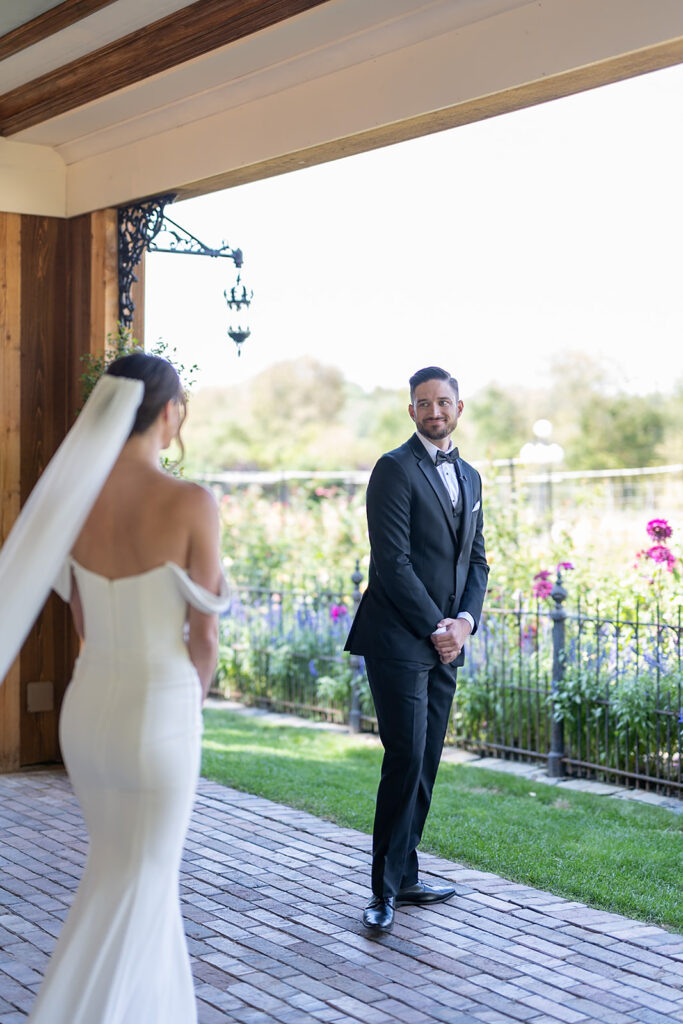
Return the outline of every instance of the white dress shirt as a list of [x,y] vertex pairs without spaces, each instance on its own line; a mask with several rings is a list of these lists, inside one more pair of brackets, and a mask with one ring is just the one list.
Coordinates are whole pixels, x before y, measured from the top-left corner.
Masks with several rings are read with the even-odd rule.
[[[457,503],[459,494],[459,485],[455,468],[452,463],[441,462],[436,468],[442,480],[451,499],[454,509]],[[436,463],[436,453],[441,450],[429,439],[424,436],[418,431],[417,435],[433,462]],[[468,621],[472,630],[474,630],[474,619],[467,611],[458,612],[457,618],[463,618]],[[449,445],[445,452],[450,452],[454,446],[450,438]],[[463,518],[466,511],[463,506]]]
[[[452,463],[446,462],[441,462],[436,468],[444,484],[451,499],[454,509],[457,503],[459,492],[459,486],[455,467]],[[435,464],[437,452],[441,450],[430,440],[417,432],[418,437],[424,446],[430,456],[431,459]],[[449,452],[454,448],[452,439],[449,439],[449,445],[445,453]]]

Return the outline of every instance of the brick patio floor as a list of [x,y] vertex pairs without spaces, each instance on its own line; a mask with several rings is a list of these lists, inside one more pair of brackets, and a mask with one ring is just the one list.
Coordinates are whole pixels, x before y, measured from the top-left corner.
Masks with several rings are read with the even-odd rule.
[[[683,937],[424,854],[422,861],[425,878],[454,880],[457,898],[430,910],[400,909],[393,933],[375,941],[365,936],[359,917],[367,899],[370,838],[283,806],[202,780],[185,854],[182,878],[183,911],[193,965],[201,1024],[236,1021],[246,1024],[433,1024],[504,1024],[521,1021],[537,1024],[669,1024],[683,1021]],[[0,776],[0,1024],[18,1024],[24,1020],[81,872],[86,846],[84,827],[66,776],[57,770]]]

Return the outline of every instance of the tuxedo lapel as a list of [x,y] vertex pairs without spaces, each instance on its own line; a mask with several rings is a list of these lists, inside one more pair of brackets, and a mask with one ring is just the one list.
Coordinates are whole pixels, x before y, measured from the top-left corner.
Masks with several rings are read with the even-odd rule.
[[411,447],[417,458],[418,464],[441,506],[446,517],[446,520],[456,546],[458,541],[454,522],[452,501],[435,465],[424,446],[415,434],[411,439]]
[[456,544],[457,546],[458,556],[471,526],[472,521],[473,495],[473,488],[470,475],[463,466],[459,458],[455,463],[456,474],[462,497],[462,503],[461,526]]

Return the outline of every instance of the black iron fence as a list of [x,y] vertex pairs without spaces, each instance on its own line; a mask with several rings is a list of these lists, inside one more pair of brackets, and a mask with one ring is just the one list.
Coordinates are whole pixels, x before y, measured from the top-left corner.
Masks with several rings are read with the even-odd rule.
[[454,742],[483,754],[547,761],[550,776],[573,775],[632,785],[682,797],[683,703],[682,625],[680,608],[674,622],[663,620],[657,610],[653,616],[641,615],[637,604],[631,614],[608,617],[580,602],[568,610],[565,589],[557,583],[552,591],[553,608],[489,608],[481,620],[479,644],[471,643],[468,662],[460,673],[455,707]]
[[[546,762],[551,776],[571,775],[621,783],[683,797],[683,669],[681,609],[665,622],[659,612],[644,614],[639,606],[607,616],[583,601],[570,602],[559,576],[549,600],[532,606],[489,607],[483,615],[477,636],[468,643],[466,664],[460,671],[449,742],[482,754]],[[224,693],[258,705],[338,722],[348,721],[353,730],[377,728],[362,661],[341,653],[359,595],[360,572],[352,577],[353,588],[306,586],[296,589],[270,587],[236,588],[231,614],[223,621],[218,683]]]
[[235,587],[230,613],[221,623],[221,645],[216,682],[221,691],[227,695],[258,706],[334,722],[348,722],[351,711],[351,693],[355,690],[354,669],[343,649],[353,610],[353,594],[344,592],[340,585],[333,589],[313,585],[295,588],[261,587]]

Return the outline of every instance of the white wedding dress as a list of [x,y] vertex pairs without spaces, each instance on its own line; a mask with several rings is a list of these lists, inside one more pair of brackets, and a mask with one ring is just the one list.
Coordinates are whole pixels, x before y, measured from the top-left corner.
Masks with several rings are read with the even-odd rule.
[[173,562],[134,576],[111,580],[89,571],[68,557],[54,587],[68,601],[74,577],[84,612],[85,643],[64,699],[60,720],[60,738],[64,759],[87,826],[90,842],[85,870],[29,1020],[31,1024],[193,1024],[197,1018],[191,973],[181,918],[178,887],[180,861],[199,772],[201,725],[201,688],[183,638],[188,604],[208,614],[226,609],[226,589],[217,597],[196,584]]
[[86,640],[64,700],[60,720],[60,736],[65,760],[91,839],[85,871],[29,1019],[32,1024],[194,1024],[196,1013],[190,968],[183,932],[178,891],[179,864],[199,769],[201,721],[199,681],[183,638],[189,604],[208,614],[224,610],[228,603],[225,585],[217,597],[194,583],[183,569],[172,563],[126,578],[111,581],[76,564],[69,554],[131,430],[145,388],[140,381],[105,375],[99,380],[85,406],[33,490],[0,551],[0,684],[3,680],[53,586],[68,601],[75,578],[83,608]]

